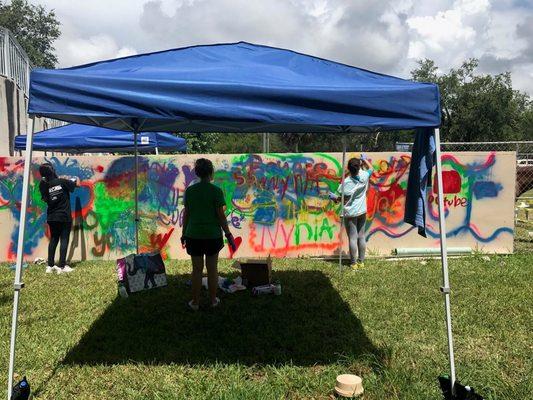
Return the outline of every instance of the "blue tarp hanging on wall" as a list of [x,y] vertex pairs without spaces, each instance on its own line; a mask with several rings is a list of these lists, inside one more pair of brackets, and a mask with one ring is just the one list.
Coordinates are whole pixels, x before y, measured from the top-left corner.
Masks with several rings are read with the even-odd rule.
[[[43,131],[35,134],[33,138],[33,149],[44,151],[61,151],[74,153],[95,152],[134,152],[134,133],[108,129],[92,126],[76,124],[67,125]],[[168,133],[156,132],[142,132],[138,134],[138,152],[154,151],[155,148],[166,151],[186,151],[186,140]],[[15,150],[25,150],[26,142],[26,135],[20,135],[15,138]]]
[[241,42],[234,44],[204,45],[133,56],[64,69],[51,70],[39,69],[31,71],[29,113],[67,121],[127,130],[185,132],[353,132],[371,130],[392,130],[440,126],[439,90],[435,84],[413,82],[286,50]]

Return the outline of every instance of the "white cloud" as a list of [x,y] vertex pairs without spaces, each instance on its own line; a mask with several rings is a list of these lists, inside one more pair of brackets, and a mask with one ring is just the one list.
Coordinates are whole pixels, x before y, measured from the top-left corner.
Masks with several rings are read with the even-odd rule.
[[146,45],[145,49],[150,48],[150,44],[143,42],[143,36],[139,28],[139,18],[145,0],[97,0],[83,1],[61,0],[33,0],[49,9],[53,9],[61,23],[62,34],[55,45],[59,60],[59,67],[67,67],[84,63],[97,61],[106,58],[112,58],[135,53],[138,46]]
[[72,37],[62,41],[57,44],[57,49],[58,53],[61,57],[62,64],[71,65],[83,64],[100,60],[110,59],[120,57],[136,54],[136,50],[130,47],[120,47],[111,36],[104,34],[100,34],[83,39],[78,37]]
[[427,1],[405,0],[272,0],[264,1],[242,0],[99,0],[84,1],[60,0],[32,0],[55,10],[62,24],[63,34],[56,45],[61,66],[69,66],[98,60],[195,44],[246,41],[288,48],[381,72],[407,77],[419,58],[432,58],[443,71],[457,66],[465,59],[473,57],[479,58],[481,71],[496,73],[511,70],[516,87],[533,93],[531,74],[533,63],[533,32],[527,31],[527,17],[533,19],[533,5],[526,0],[439,0]]
[[463,46],[467,43],[475,43],[477,32],[477,28],[481,28],[490,21],[487,12],[490,6],[487,0],[461,0],[454,3],[453,8],[439,12],[435,15],[421,16],[413,17],[406,20],[408,25],[422,41],[427,48],[429,52],[438,52],[449,51],[449,47]]
[[533,48],[533,38],[531,34],[518,35],[520,27],[530,25],[525,21],[528,17],[533,20],[532,7],[526,8],[514,5],[510,1],[504,8],[501,2],[484,0],[457,0],[442,8],[430,10],[425,9],[423,13],[414,6],[408,19],[410,43],[407,58],[407,64],[413,67],[417,59],[426,58],[434,59],[442,72],[454,67],[458,67],[463,60],[470,58],[479,58],[481,72],[498,73],[511,71],[515,87],[533,94],[531,79],[527,66],[531,69],[531,64],[523,60]]
[[525,22],[525,15],[515,10],[510,10],[493,14],[487,32],[487,51],[496,57],[503,58],[512,58],[517,57],[527,49],[527,39],[521,38],[517,35],[517,26]]
[[515,72],[512,77],[513,85],[515,87],[519,87],[523,90],[533,95],[533,63],[529,64],[525,64],[520,66],[515,69]]
[[136,50],[132,48],[128,47],[121,47],[118,51],[117,50],[116,57],[125,57],[138,54]]

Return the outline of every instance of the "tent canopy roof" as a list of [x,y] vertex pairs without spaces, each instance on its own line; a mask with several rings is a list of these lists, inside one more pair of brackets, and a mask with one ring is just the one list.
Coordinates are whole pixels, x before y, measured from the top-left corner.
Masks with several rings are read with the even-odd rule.
[[440,126],[439,92],[437,85],[409,81],[282,49],[240,42],[232,44],[202,45],[133,56],[58,70],[37,69],[31,72],[29,113],[74,122],[124,130],[184,132],[351,132],[373,130],[393,130]]
[[[70,124],[36,133],[33,138],[33,149],[44,151],[64,151],[73,153],[100,152],[134,152],[134,133],[108,129],[92,126],[76,124]],[[154,132],[143,132],[138,134],[138,152],[153,151],[156,147],[160,150],[167,150],[186,151],[186,140],[168,133]],[[25,150],[26,146],[26,135],[20,135],[15,138],[15,150]]]

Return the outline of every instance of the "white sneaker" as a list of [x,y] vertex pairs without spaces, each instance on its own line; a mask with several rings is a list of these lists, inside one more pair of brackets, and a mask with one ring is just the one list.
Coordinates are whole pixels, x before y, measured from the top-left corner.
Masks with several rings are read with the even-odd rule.
[[211,305],[212,308],[215,308],[219,306],[221,301],[220,300],[218,297],[216,297],[214,302]]
[[47,266],[45,271],[47,274],[54,273],[60,273],[60,269],[56,266],[55,265],[53,266]]
[[75,270],[70,267],[71,266],[66,265],[62,268],[58,268],[60,272],[57,273],[69,273],[74,271]]
[[194,311],[198,311],[199,309],[199,305],[197,304],[193,304],[193,301],[192,300],[187,303],[189,308]]

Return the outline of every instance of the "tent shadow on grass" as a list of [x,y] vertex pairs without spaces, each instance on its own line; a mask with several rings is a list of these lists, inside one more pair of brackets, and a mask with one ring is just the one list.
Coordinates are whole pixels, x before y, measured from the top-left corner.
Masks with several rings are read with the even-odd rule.
[[63,364],[108,365],[134,362],[156,364],[176,363],[181,364],[238,363],[246,365],[290,364],[300,366],[311,366],[315,364],[330,364],[341,360],[360,361],[374,369],[381,369],[387,358],[386,352],[375,347],[367,337],[360,322],[330,283],[329,278],[319,271],[277,271],[274,276],[282,282],[282,296],[268,296],[252,297],[248,291],[223,296],[220,308],[210,311],[205,303],[202,311],[195,313],[184,307],[191,291],[185,284],[189,275],[169,276],[168,287],[139,294],[126,299],[117,298],[107,309],[63,360]]
[[1,306],[8,303],[13,300],[13,296],[8,294],[0,293],[0,306]]

